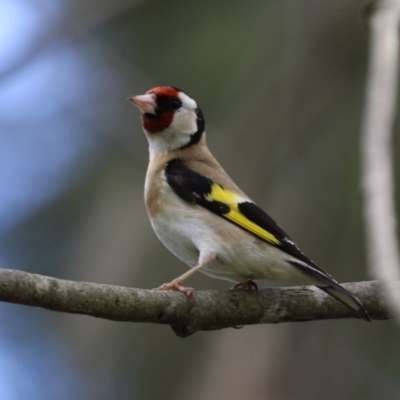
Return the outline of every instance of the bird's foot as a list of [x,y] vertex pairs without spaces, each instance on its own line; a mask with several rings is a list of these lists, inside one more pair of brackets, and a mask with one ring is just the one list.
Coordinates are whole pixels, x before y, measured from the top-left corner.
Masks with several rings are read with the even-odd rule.
[[182,286],[183,281],[178,279],[176,279],[172,281],[171,282],[162,284],[161,286],[156,289],[157,290],[177,291],[182,293],[186,295],[189,298],[193,298],[194,294],[195,294],[195,290],[194,288],[186,287]]
[[243,282],[240,282],[235,285],[230,289],[232,290],[253,290],[257,292],[258,292],[258,286],[255,282],[250,279],[247,280]]

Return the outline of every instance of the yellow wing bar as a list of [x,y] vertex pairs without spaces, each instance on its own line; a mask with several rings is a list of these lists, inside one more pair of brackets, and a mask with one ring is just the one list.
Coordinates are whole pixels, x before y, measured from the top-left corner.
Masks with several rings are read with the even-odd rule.
[[239,203],[248,202],[248,200],[244,199],[235,193],[224,188],[217,184],[213,183],[211,187],[211,192],[207,195],[205,197],[207,201],[217,201],[227,205],[230,210],[228,213],[224,213],[223,216],[239,226],[256,235],[274,245],[279,245],[282,243],[274,235],[246,217],[239,209]]

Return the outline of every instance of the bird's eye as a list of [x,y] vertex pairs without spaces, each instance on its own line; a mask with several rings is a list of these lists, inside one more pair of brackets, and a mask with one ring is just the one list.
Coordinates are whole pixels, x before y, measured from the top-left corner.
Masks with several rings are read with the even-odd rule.
[[181,108],[182,104],[181,100],[178,98],[167,96],[158,96],[157,100],[158,110],[160,112],[168,112],[175,111]]
[[172,109],[175,110],[179,109],[180,108],[182,104],[181,101],[173,99],[171,99],[170,104]]

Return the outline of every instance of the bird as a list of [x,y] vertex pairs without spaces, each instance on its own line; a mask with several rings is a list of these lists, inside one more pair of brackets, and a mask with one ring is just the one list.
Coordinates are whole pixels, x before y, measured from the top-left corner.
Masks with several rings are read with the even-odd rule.
[[127,98],[141,111],[142,127],[149,143],[149,162],[145,182],[145,202],[151,225],[157,236],[167,249],[191,268],[169,283],[165,283],[157,289],[182,292],[189,297],[193,296],[195,289],[183,286],[185,280],[198,270],[212,277],[236,282],[234,289],[258,289],[255,280],[276,280],[307,285],[314,285],[353,310],[354,315],[367,321],[371,321],[369,315],[358,298],[343,287],[330,275],[304,254],[284,230],[248,196],[238,187],[212,154],[206,144],[205,120],[202,112],[195,100],[182,90],[171,86],[158,86],[142,94]]

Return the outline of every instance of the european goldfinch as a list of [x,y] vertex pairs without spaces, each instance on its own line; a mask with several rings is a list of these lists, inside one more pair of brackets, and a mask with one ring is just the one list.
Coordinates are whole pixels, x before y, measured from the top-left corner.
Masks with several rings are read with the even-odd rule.
[[263,279],[289,281],[301,284],[313,284],[353,310],[363,319],[370,321],[368,314],[359,300],[304,254],[276,222],[252,201],[233,181],[213,156],[206,145],[205,122],[202,112],[195,101],[184,92],[174,87],[156,87],[141,95],[128,98],[142,111],[142,124],[149,143],[150,160],[145,181],[145,200],[148,213],[154,231],[163,244],[176,256],[192,268],[171,282],[162,285],[159,289],[180,291],[190,296],[195,290],[183,286],[184,280],[198,270],[212,277],[238,282],[237,288],[257,287],[253,280]]

